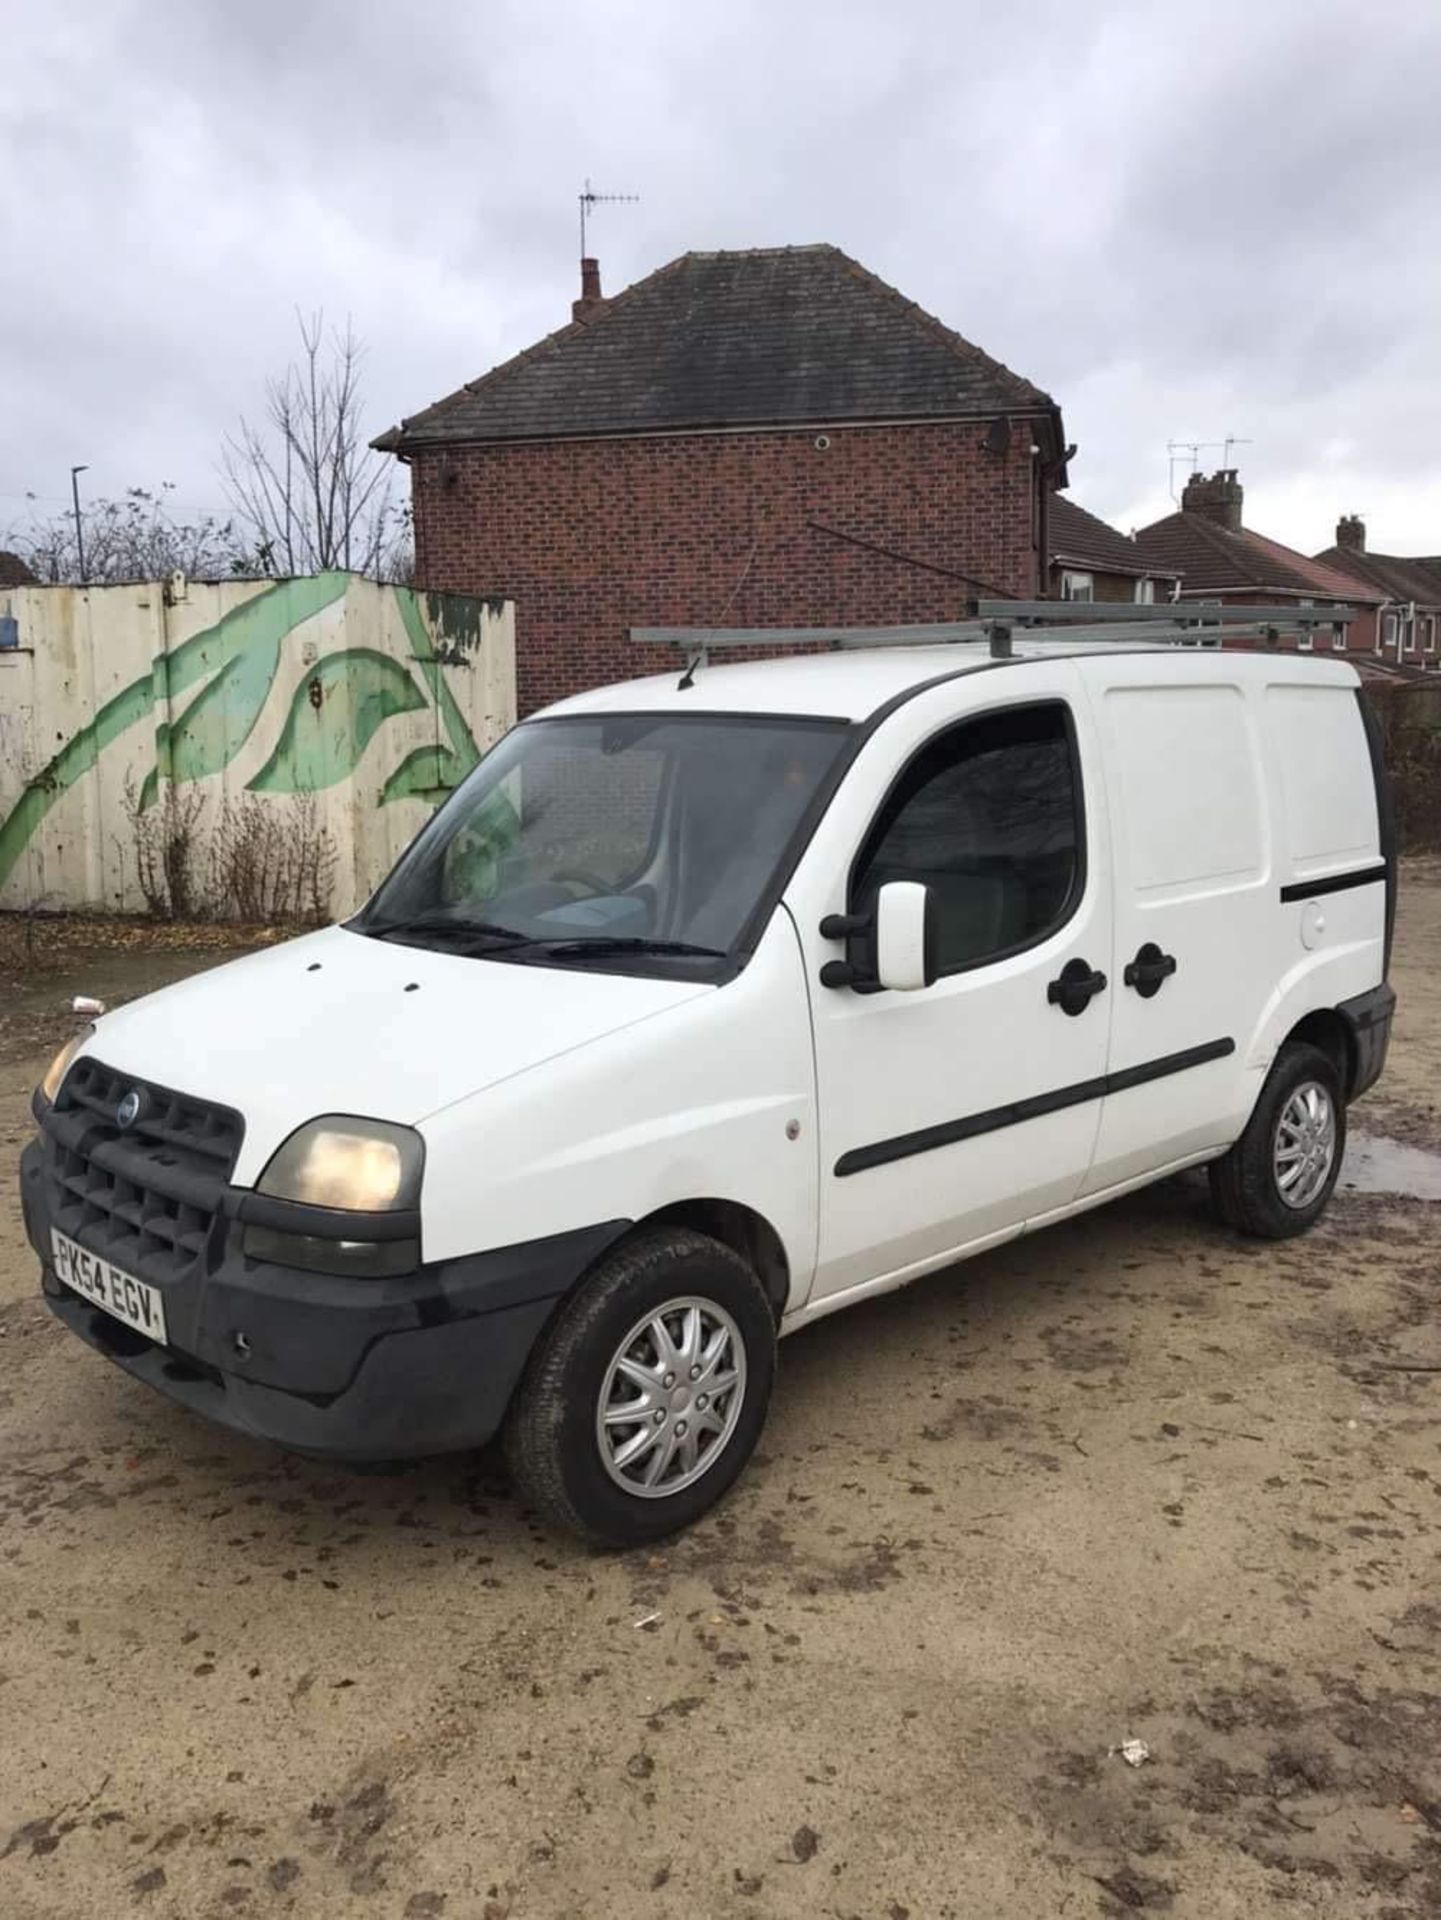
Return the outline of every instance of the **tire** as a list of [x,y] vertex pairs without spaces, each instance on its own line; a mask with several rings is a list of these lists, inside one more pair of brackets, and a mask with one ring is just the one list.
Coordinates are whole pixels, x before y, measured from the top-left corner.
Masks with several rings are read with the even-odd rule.
[[[518,1489],[547,1523],[603,1547],[632,1547],[660,1539],[692,1523],[725,1494],[743,1469],[763,1427],[775,1372],[776,1322],[756,1273],[735,1252],[702,1234],[679,1228],[663,1228],[639,1234],[607,1255],[555,1318],[536,1346],[507,1417],[504,1446]],[[723,1382],[733,1374],[735,1383],[701,1399],[708,1378]],[[646,1419],[620,1420],[632,1405],[644,1407]],[[644,1480],[659,1467],[657,1485],[647,1488]],[[691,1364],[710,1369],[694,1381]],[[671,1340],[669,1369],[662,1339]],[[635,1370],[620,1372],[623,1355]]]
[[[1273,1239],[1292,1237],[1310,1229],[1328,1204],[1345,1155],[1346,1109],[1338,1072],[1330,1057],[1309,1043],[1287,1042],[1279,1052],[1243,1134],[1227,1154],[1208,1168],[1213,1205],[1223,1221],[1246,1234]],[[1323,1107],[1328,1117],[1315,1125],[1312,1139],[1316,1149],[1310,1160],[1304,1130],[1306,1104]],[[1282,1183],[1289,1170],[1293,1189],[1289,1196]]]

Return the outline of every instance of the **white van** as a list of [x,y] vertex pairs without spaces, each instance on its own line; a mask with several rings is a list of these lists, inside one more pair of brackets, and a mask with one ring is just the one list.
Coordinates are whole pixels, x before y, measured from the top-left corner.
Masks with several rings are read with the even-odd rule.
[[126,1370],[211,1419],[302,1452],[361,1462],[470,1448],[502,1430],[522,1490],[548,1518],[608,1544],[646,1542],[696,1518],[732,1484],[758,1439],[772,1385],[778,1334],[1180,1169],[1208,1162],[1217,1210],[1234,1228],[1276,1237],[1304,1231],[1326,1206],[1343,1156],[1346,1105],[1381,1072],[1395,998],[1386,983],[1395,873],[1379,760],[1351,667],[1306,656],[1021,641],[1009,660],[954,646],[836,653],[667,675],[572,698],[514,728],[433,819],[354,920],[229,964],[109,1014],[58,1056],[35,1100],[40,1137],[23,1155],[24,1211],[52,1311]]

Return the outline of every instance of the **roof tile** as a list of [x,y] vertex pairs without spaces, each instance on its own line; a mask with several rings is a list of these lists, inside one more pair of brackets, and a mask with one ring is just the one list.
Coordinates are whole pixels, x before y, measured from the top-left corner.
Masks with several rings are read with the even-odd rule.
[[1380,597],[1375,590],[1276,541],[1249,530],[1233,533],[1201,513],[1179,511],[1137,532],[1136,546],[1157,564],[1168,564],[1185,570],[1184,593],[1236,591],[1278,593],[1288,597],[1337,599],[1373,603]]
[[1156,575],[1175,579],[1180,569],[1160,565],[1140,549],[1137,542],[1059,493],[1050,501],[1050,558],[1057,563],[1077,562],[1096,571],[1106,571],[1142,577]]
[[1315,557],[1321,562],[1368,588],[1379,589],[1390,599],[1441,608],[1441,571],[1436,570],[1434,562],[1367,552],[1334,546]]
[[941,417],[992,417],[1008,411],[1056,411],[1051,398],[915,305],[834,246],[687,254],[387,433],[374,444],[388,451],[434,443],[507,441],[729,426]]

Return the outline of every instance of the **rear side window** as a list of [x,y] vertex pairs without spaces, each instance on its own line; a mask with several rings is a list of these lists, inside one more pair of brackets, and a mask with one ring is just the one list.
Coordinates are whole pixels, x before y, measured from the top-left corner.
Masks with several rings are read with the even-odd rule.
[[976,966],[1035,943],[1059,926],[1075,906],[1083,873],[1083,837],[1080,787],[1066,710],[1050,702],[980,717],[940,734],[912,760],[884,804],[859,856],[852,893],[855,911],[869,911],[881,885],[900,880],[921,882],[930,889],[938,937],[938,970],[943,975]]
[[1241,690],[1233,685],[1173,685],[1112,688],[1106,695],[1105,710],[1116,789],[1112,796],[1114,820],[1129,852],[1131,884],[1137,891],[1259,879],[1264,869],[1265,833],[1257,751]]
[[1288,844],[1293,864],[1317,863],[1327,866],[1377,855],[1379,844],[1375,786],[1363,725],[1351,688],[1273,685],[1265,693],[1268,725],[1280,773],[1285,802]]

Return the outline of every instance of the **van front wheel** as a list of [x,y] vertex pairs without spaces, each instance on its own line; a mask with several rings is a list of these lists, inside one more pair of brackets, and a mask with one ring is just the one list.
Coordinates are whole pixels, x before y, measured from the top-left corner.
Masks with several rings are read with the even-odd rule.
[[1340,1171],[1346,1141],[1346,1112],[1338,1075],[1330,1057],[1309,1043],[1289,1042],[1279,1051],[1244,1134],[1227,1155],[1209,1166],[1212,1201],[1224,1222],[1246,1233],[1278,1240],[1308,1230],[1325,1210]]
[[640,1233],[608,1255],[551,1324],[532,1357],[507,1419],[506,1450],[519,1490],[547,1521],[601,1545],[627,1547],[654,1541],[693,1522],[730,1488],[753,1450],[763,1424],[775,1371],[775,1320],[757,1276],[735,1252],[704,1235],[677,1227]]

